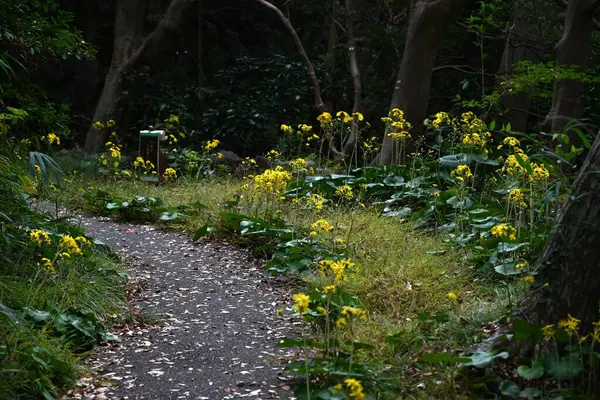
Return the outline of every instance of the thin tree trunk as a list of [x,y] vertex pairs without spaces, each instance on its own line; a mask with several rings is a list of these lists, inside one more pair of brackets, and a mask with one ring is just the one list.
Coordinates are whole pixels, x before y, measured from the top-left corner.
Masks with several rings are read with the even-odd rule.
[[[535,26],[527,13],[529,10],[523,6],[520,2],[516,2],[513,9],[514,21],[513,27],[509,32],[499,70],[499,75],[508,75],[512,74],[515,64],[520,61],[528,61],[535,62],[543,59],[529,46],[521,44],[525,39],[534,35],[533,29]],[[513,131],[526,132],[528,127],[528,122],[530,115],[529,111],[531,108],[531,95],[526,92],[520,92],[516,93],[504,93],[500,99],[501,104],[508,110],[508,117],[506,122],[510,122]]]
[[547,242],[538,264],[538,274],[536,278],[536,287],[525,296],[516,315],[539,326],[556,323],[570,314],[582,320],[584,330],[589,330],[593,321],[598,321],[600,294],[600,271],[598,267],[600,256],[600,216],[600,203],[597,198],[600,192],[600,136],[597,137],[575,181],[571,198],[558,214],[556,224]]
[[[348,43],[348,48],[349,68],[353,83],[354,93],[352,113],[361,112],[362,91],[362,87],[360,71],[357,60],[357,56],[356,43],[354,31],[354,25],[355,11],[353,5],[352,0],[345,0],[346,10],[346,32]],[[343,152],[346,154],[352,154],[358,139],[358,125],[356,119],[354,119],[352,125],[350,135],[343,146]]]
[[[399,108],[403,110],[406,118],[413,126],[411,133],[413,142],[423,134],[423,122],[426,116],[432,74],[439,47],[447,28],[469,0],[418,0],[411,11],[405,47],[391,102],[390,109]],[[385,133],[381,151],[373,161],[374,164],[385,165],[393,162],[400,149],[396,142]]]
[[336,57],[335,56],[336,46],[338,41],[337,26],[336,24],[338,0],[332,0],[331,15],[329,22],[328,41],[327,55],[324,80],[325,91],[325,100],[327,103],[327,108],[332,109],[332,100],[327,98],[327,91],[331,92],[334,84],[335,64]]
[[297,50],[304,62],[308,70],[312,84],[315,102],[315,106],[319,112],[323,112],[327,111],[323,100],[320,85],[313,65],[309,58],[297,33],[290,21],[278,7],[266,0],[255,0],[260,4],[275,12],[290,34],[297,48]]
[[[563,34],[556,48],[556,66],[567,66],[576,65],[578,71],[585,72],[588,68],[592,37],[592,31],[594,26],[593,13],[600,4],[599,0],[570,0],[567,7],[565,25]],[[581,119],[584,114],[584,83],[577,80],[563,79],[555,83],[553,100],[551,109],[545,123],[550,124],[552,132],[563,132],[567,121]],[[571,144],[579,142],[577,135],[573,135]]]
[[[113,56],[102,93],[95,111],[93,121],[105,121],[112,118],[116,121],[118,130],[124,130],[125,126],[119,122],[119,114],[122,110],[119,100],[123,90],[123,79],[125,75],[142,65],[148,64],[157,60],[170,49],[173,39],[180,34],[187,12],[195,0],[173,0],[162,19],[148,37],[139,44],[143,27],[143,18],[145,6],[145,0],[120,0],[117,5],[117,11],[115,25],[115,36]],[[85,151],[89,153],[97,151],[105,140],[107,132],[99,132],[91,126],[86,137]],[[129,98],[128,106],[132,105]]]

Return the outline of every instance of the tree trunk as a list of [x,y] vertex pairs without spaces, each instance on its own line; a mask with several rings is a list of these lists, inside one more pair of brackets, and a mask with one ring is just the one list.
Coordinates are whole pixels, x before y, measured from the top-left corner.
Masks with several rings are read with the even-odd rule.
[[[353,5],[352,0],[345,0],[346,12],[346,32],[348,43],[348,48],[349,68],[351,75],[354,89],[353,106],[352,111],[353,113],[361,111],[362,92],[362,87],[360,71],[357,60],[357,56],[356,43],[354,31],[354,25],[355,11]],[[345,144],[340,143],[343,148],[343,153],[347,155],[349,154],[353,155],[358,138],[358,122],[354,118],[351,128],[351,132]],[[350,158],[350,165],[352,161]]]
[[304,62],[308,70],[310,79],[312,84],[315,101],[315,106],[319,112],[323,112],[327,111],[322,98],[322,94],[319,82],[313,65],[309,58],[297,33],[290,21],[283,13],[280,9],[270,2],[266,0],[255,0],[260,4],[275,12],[290,34],[297,48],[297,50]]
[[203,65],[204,56],[203,35],[203,4],[202,0],[199,0],[197,7],[197,47],[196,49],[198,82],[198,86],[200,87],[204,86],[205,79],[205,75]]
[[[536,62],[544,59],[544,57],[539,55],[529,46],[523,43],[529,41],[527,40],[536,34],[532,31],[535,27],[534,21],[531,20],[529,11],[521,2],[516,2],[513,9],[514,21],[513,27],[509,32],[498,73],[501,75],[509,75],[513,72],[513,68],[516,63],[520,61],[527,61]],[[531,97],[529,93],[523,92],[513,93],[503,93],[499,101],[508,111],[508,117],[506,122],[510,122],[513,131],[524,132],[528,131],[528,121],[530,117],[531,101]]]
[[[390,109],[399,108],[403,110],[406,118],[413,126],[411,133],[413,141],[422,136],[424,130],[423,123],[426,115],[433,69],[439,46],[444,36],[446,29],[469,0],[418,0],[411,11],[405,47],[392,98]],[[386,131],[381,151],[372,163],[382,165],[393,163],[400,148],[393,139],[388,136]]]
[[538,274],[536,278],[536,288],[528,293],[522,301],[517,317],[527,320],[539,326],[556,323],[570,314],[582,320],[583,328],[589,330],[592,322],[597,321],[599,316],[600,284],[600,275],[598,267],[600,256],[600,203],[597,198],[600,193],[600,136],[597,137],[575,181],[571,197],[559,213],[556,224],[550,235],[538,264]]
[[[145,0],[120,0],[117,4],[117,10],[115,22],[115,34],[113,55],[103,90],[94,114],[93,122],[98,121],[104,122],[109,119],[116,120],[118,129],[124,130],[126,124],[119,122],[119,114],[123,111],[123,107],[131,107],[131,99],[128,99],[127,105],[119,104],[123,89],[123,78],[129,73],[140,66],[151,63],[157,60],[172,47],[173,40],[180,34],[187,12],[195,0],[172,0],[165,14],[156,27],[145,40],[141,41],[141,35],[143,27]],[[91,126],[86,137],[85,151],[89,153],[96,151],[100,148],[105,140],[107,132],[99,132]]]
[[[556,48],[556,66],[567,66],[576,65],[578,71],[585,72],[588,68],[594,22],[593,21],[593,13],[600,3],[598,0],[570,0],[568,4],[563,34]],[[545,122],[551,125],[551,132],[563,132],[567,121],[581,119],[584,114],[584,82],[566,79],[556,81],[551,109]],[[580,142],[576,134],[571,138],[576,142]]]

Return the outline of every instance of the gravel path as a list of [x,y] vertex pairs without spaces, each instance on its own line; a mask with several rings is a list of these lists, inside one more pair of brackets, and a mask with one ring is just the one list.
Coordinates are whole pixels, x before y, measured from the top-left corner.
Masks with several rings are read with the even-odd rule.
[[277,340],[290,335],[294,328],[293,322],[276,318],[276,311],[288,305],[284,290],[266,274],[260,264],[247,250],[216,242],[194,243],[186,235],[162,231],[150,226],[123,224],[105,218],[83,217],[81,223],[88,234],[104,242],[124,257],[133,259],[133,268],[128,272],[144,283],[144,289],[135,298],[134,305],[159,319],[159,325],[129,328],[119,333],[123,342],[98,350],[87,362],[94,370],[95,380],[109,378],[110,385],[94,389],[93,393],[79,394],[73,397],[104,399],[229,399],[242,398],[265,399],[293,398],[287,375],[281,369],[281,358],[287,355],[275,346]]

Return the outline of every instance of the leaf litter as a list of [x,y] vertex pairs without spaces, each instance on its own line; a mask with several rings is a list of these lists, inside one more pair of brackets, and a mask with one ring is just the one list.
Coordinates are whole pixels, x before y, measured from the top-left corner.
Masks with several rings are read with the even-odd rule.
[[[297,323],[276,317],[276,311],[288,304],[288,292],[278,279],[267,275],[259,260],[255,259],[250,250],[235,247],[225,242],[208,241],[198,244],[181,233],[167,232],[148,225],[123,225],[107,218],[80,216],[80,222],[88,234],[101,240],[130,262],[126,296],[134,308],[134,324],[115,327],[112,333],[120,337],[121,342],[99,348],[85,360],[93,375],[82,379],[63,399],[233,399],[239,398],[282,399],[294,398],[288,382],[293,378],[283,371],[282,361],[293,358],[292,350],[276,348],[275,343],[297,331]],[[147,314],[154,323],[144,321]]]

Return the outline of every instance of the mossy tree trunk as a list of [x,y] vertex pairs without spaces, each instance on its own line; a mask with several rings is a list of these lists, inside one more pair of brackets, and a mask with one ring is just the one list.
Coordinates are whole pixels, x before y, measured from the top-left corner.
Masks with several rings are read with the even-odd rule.
[[538,271],[535,287],[523,298],[516,316],[540,326],[556,323],[570,314],[582,320],[582,327],[589,329],[592,322],[597,321],[599,316],[600,284],[600,268],[598,262],[600,258],[600,192],[600,135],[595,141],[576,179],[571,197],[559,212],[556,223],[538,263]]

